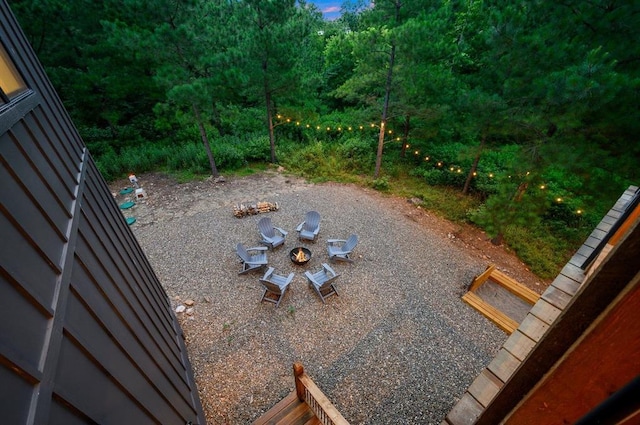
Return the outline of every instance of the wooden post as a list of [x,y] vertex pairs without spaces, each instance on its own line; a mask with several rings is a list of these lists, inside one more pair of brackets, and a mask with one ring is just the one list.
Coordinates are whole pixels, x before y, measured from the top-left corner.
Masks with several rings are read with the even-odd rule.
[[296,362],[293,365],[294,376],[295,378],[296,393],[299,400],[305,402],[305,385],[301,382],[300,378],[304,373],[304,369],[301,363]]

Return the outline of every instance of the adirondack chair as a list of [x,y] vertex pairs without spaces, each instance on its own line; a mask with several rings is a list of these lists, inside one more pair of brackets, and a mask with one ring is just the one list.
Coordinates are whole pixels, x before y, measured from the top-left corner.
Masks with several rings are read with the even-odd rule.
[[274,267],[269,267],[267,271],[260,280],[260,282],[263,286],[264,290],[261,301],[267,301],[276,304],[276,308],[277,308],[294,276],[293,272],[286,276],[274,274]]
[[285,241],[285,237],[289,233],[278,227],[273,226],[272,222],[270,217],[262,217],[258,222],[258,229],[262,239],[261,242],[271,248],[272,250],[278,246],[283,245]]
[[266,247],[259,247],[245,248],[241,243],[237,243],[236,252],[241,261],[243,267],[239,274],[245,274],[253,270],[259,269],[267,265],[267,260]]
[[314,241],[318,235],[320,228],[320,214],[316,211],[310,211],[305,214],[305,220],[297,226],[296,230],[299,232],[299,240],[307,240]]
[[323,303],[325,303],[325,299],[332,295],[339,295],[334,285],[334,281],[339,275],[327,264],[323,262],[321,271],[314,273],[307,271],[306,270],[305,275],[310,285],[320,297]]
[[336,260],[351,262],[354,262],[350,257],[351,254],[358,242],[358,238],[356,234],[351,234],[346,240],[338,239],[331,239],[327,240],[327,246],[329,258],[333,263]]

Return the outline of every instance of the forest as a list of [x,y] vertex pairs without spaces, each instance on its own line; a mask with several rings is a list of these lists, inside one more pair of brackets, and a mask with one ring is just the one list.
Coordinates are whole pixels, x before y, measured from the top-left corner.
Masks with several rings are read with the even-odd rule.
[[639,184],[640,135],[640,0],[492,0],[387,0],[344,2],[340,19],[325,21],[319,8],[304,0],[14,0],[8,2],[107,182],[134,173],[161,171],[186,179],[256,171],[277,165],[311,180],[352,182],[419,200],[422,206],[455,221],[470,223],[485,230],[494,243],[508,245],[539,277],[552,278],[628,186]]

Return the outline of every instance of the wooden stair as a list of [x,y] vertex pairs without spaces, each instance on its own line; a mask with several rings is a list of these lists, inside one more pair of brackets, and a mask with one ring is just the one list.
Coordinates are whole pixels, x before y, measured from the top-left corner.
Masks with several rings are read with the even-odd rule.
[[321,423],[305,402],[299,400],[295,390],[294,390],[254,422],[253,425],[318,425]]
[[275,424],[288,425],[350,425],[347,421],[327,398],[308,375],[304,371],[303,365],[297,362],[293,364],[293,368],[296,390],[292,392],[263,415],[254,422],[253,425]]
[[500,328],[508,334],[512,333],[518,328],[519,323],[501,311],[484,300],[474,292],[487,281],[491,281],[502,287],[516,296],[533,306],[541,296],[498,270],[494,264],[490,264],[483,273],[475,277],[470,286],[468,292],[463,295],[461,299],[492,321]]

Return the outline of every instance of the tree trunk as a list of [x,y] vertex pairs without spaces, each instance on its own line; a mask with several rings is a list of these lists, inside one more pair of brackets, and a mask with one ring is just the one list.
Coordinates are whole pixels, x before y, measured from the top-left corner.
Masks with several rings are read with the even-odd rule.
[[395,43],[392,43],[389,62],[389,66],[387,74],[385,89],[385,95],[382,113],[379,136],[374,178],[378,178],[380,173],[383,152],[384,140],[388,111],[391,87],[393,69],[395,57],[395,52],[396,48]]
[[406,150],[407,146],[408,136],[410,128],[410,115],[406,115],[405,118],[404,129],[404,133],[402,143],[401,153],[401,157],[404,158],[406,154]]
[[482,153],[486,142],[486,132],[482,137],[480,146],[479,146],[476,157],[475,156],[474,161],[466,179],[462,192],[465,196],[469,191],[470,185],[473,178],[477,170],[477,167]]
[[[374,178],[378,178],[380,173],[384,143],[384,139],[386,128],[392,80],[393,69],[395,60],[396,46],[395,40],[392,39],[391,44],[391,49],[389,57],[389,63],[385,86],[385,95],[382,113],[378,144],[375,167]],[[399,19],[399,14],[402,3],[399,1],[395,1],[395,23],[397,26]]]
[[265,103],[267,116],[267,122],[269,134],[270,147],[271,155],[271,163],[276,164],[277,160],[275,148],[275,141],[273,120],[271,104],[272,102],[271,95],[267,73],[268,64],[266,60],[262,63],[263,73],[263,87],[265,99]]
[[196,105],[192,104],[193,111],[200,131],[201,139],[207,154],[209,161],[213,178],[218,177],[219,175],[213,154],[210,145],[208,137],[203,123],[201,119],[200,113]]

